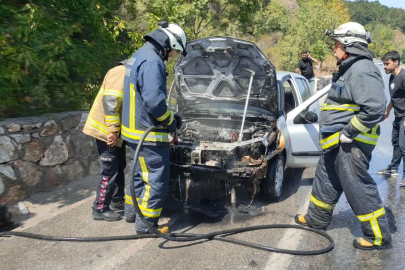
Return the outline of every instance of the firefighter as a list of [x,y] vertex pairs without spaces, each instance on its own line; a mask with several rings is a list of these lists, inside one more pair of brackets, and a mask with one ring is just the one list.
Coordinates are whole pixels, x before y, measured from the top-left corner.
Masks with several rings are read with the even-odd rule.
[[365,31],[363,26],[354,22],[349,22],[341,25],[332,32],[327,30],[326,35],[335,40],[334,51],[338,67],[338,72],[333,74],[333,82],[322,109],[320,116],[320,144],[323,152],[316,169],[314,182],[307,214],[294,216],[296,223],[315,228],[324,229],[330,224],[333,210],[343,191],[351,207],[360,222],[364,236],[353,240],[353,247],[366,250],[375,249],[388,245],[392,240],[385,209],[378,192],[376,184],[368,172],[369,163],[380,132],[379,122],[383,121],[386,101],[382,75],[373,62],[368,46],[371,41],[371,34]]
[[[164,61],[178,53],[186,54],[186,34],[179,25],[162,22],[157,29],[143,36],[146,42],[127,62],[124,86],[124,96],[122,122],[122,138],[127,142],[133,156],[138,143],[145,130],[152,126],[159,126],[164,128],[149,133],[141,148],[133,177],[136,199],[143,214],[152,225],[157,227],[159,219],[168,190],[170,169],[169,144],[168,132],[173,132],[181,127],[181,117],[172,113],[164,102],[167,96],[166,85],[166,73]],[[127,222],[135,218],[132,195],[128,185],[125,201],[125,214]],[[149,233],[147,227],[140,218],[136,216],[135,227],[137,234]],[[168,232],[168,227],[160,228],[161,233]]]
[[125,197],[125,179],[124,170],[126,166],[126,160],[125,145],[120,137],[122,100],[125,71],[125,60],[117,66],[109,70],[97,95],[88,116],[88,117],[82,132],[95,138],[101,163],[101,171],[96,192],[96,198],[93,204],[92,218],[98,220],[115,221],[121,219],[121,215],[111,210],[110,207],[118,210],[124,208]]

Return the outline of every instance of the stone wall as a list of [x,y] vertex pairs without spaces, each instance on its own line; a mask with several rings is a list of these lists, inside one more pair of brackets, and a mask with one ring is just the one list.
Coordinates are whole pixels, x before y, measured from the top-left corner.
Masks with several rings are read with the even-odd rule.
[[87,117],[88,112],[67,112],[63,113],[44,115],[37,117],[6,119],[0,122],[0,205],[16,202],[37,192],[49,191],[52,187],[76,180],[88,175],[97,173],[99,166],[97,150],[94,139],[82,133],[82,129]]

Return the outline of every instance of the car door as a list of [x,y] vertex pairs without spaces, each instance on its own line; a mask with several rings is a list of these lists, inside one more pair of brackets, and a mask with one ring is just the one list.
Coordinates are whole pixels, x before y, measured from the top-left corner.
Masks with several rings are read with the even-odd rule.
[[323,89],[318,91],[293,110],[287,114],[286,125],[288,137],[285,139],[289,141],[289,149],[287,149],[287,167],[312,167],[316,165],[322,152],[319,143],[319,121],[313,122],[306,121],[304,116],[309,111],[316,114],[319,120],[319,116],[320,110],[319,106],[315,106],[312,104],[319,103],[320,98],[327,94],[330,88],[330,84]]
[[287,75],[282,78],[280,82],[281,85],[284,93],[284,105],[285,113],[287,114],[299,105],[301,102],[300,96],[295,82],[293,78],[289,75]]
[[[314,95],[314,93],[311,89],[308,81],[304,78],[295,78],[296,83],[301,97],[302,102],[306,101],[308,99],[312,96]],[[309,109],[310,111],[317,112],[320,110],[319,102],[312,103]]]

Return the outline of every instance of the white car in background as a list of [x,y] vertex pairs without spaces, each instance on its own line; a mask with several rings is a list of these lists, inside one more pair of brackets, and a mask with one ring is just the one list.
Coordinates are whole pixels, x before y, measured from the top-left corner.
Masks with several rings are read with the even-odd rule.
[[171,178],[170,193],[183,202],[193,204],[205,199],[213,199],[230,195],[232,204],[236,205],[236,195],[239,189],[251,193],[254,197],[258,192],[263,200],[276,200],[281,197],[285,168],[309,167],[315,166],[321,153],[318,136],[319,97],[327,93],[326,89],[313,93],[310,89],[308,81],[302,75],[286,72],[277,72],[274,66],[257,47],[254,43],[229,37],[209,37],[192,41],[187,44],[188,55],[180,57],[174,67],[174,80],[168,98],[168,104],[172,111],[180,114],[184,124],[177,134],[178,142],[170,145],[171,161]]

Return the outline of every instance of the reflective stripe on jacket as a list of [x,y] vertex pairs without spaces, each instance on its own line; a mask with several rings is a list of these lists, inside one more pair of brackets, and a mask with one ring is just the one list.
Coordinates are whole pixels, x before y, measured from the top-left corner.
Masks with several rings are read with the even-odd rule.
[[[148,42],[143,46],[127,61],[126,68],[126,72],[124,84],[124,92],[122,122],[122,135],[124,139],[135,144],[139,141],[145,130],[151,126],[163,126],[171,124],[173,120],[173,115],[168,108],[165,101],[167,95],[166,88],[166,74],[164,62],[155,46]],[[167,145],[169,141],[167,130],[162,129],[149,133],[145,140],[146,144],[151,145]]]
[[339,76],[333,84],[321,109],[320,120],[320,145],[323,150],[333,149],[339,145],[339,138],[341,132],[347,137],[366,144],[375,145],[378,139],[379,132],[378,123],[382,121],[384,117],[386,101],[383,80],[380,71],[370,59],[364,57],[352,56],[342,62],[339,68]]
[[[107,134],[114,132],[121,132],[121,115],[123,92],[123,88],[125,72],[125,65],[119,65],[109,70],[105,77],[102,85],[94,101],[82,132],[95,138],[107,142]],[[117,146],[121,146],[122,142],[122,138],[117,141]]]
[[[375,128],[374,128],[368,133],[360,133],[353,139],[367,144],[374,145],[374,147],[377,143],[378,139],[379,136],[377,132],[378,130],[378,123]],[[320,143],[322,150],[326,150],[335,148],[340,142],[340,132],[337,132],[333,134],[321,140],[320,139]]]

